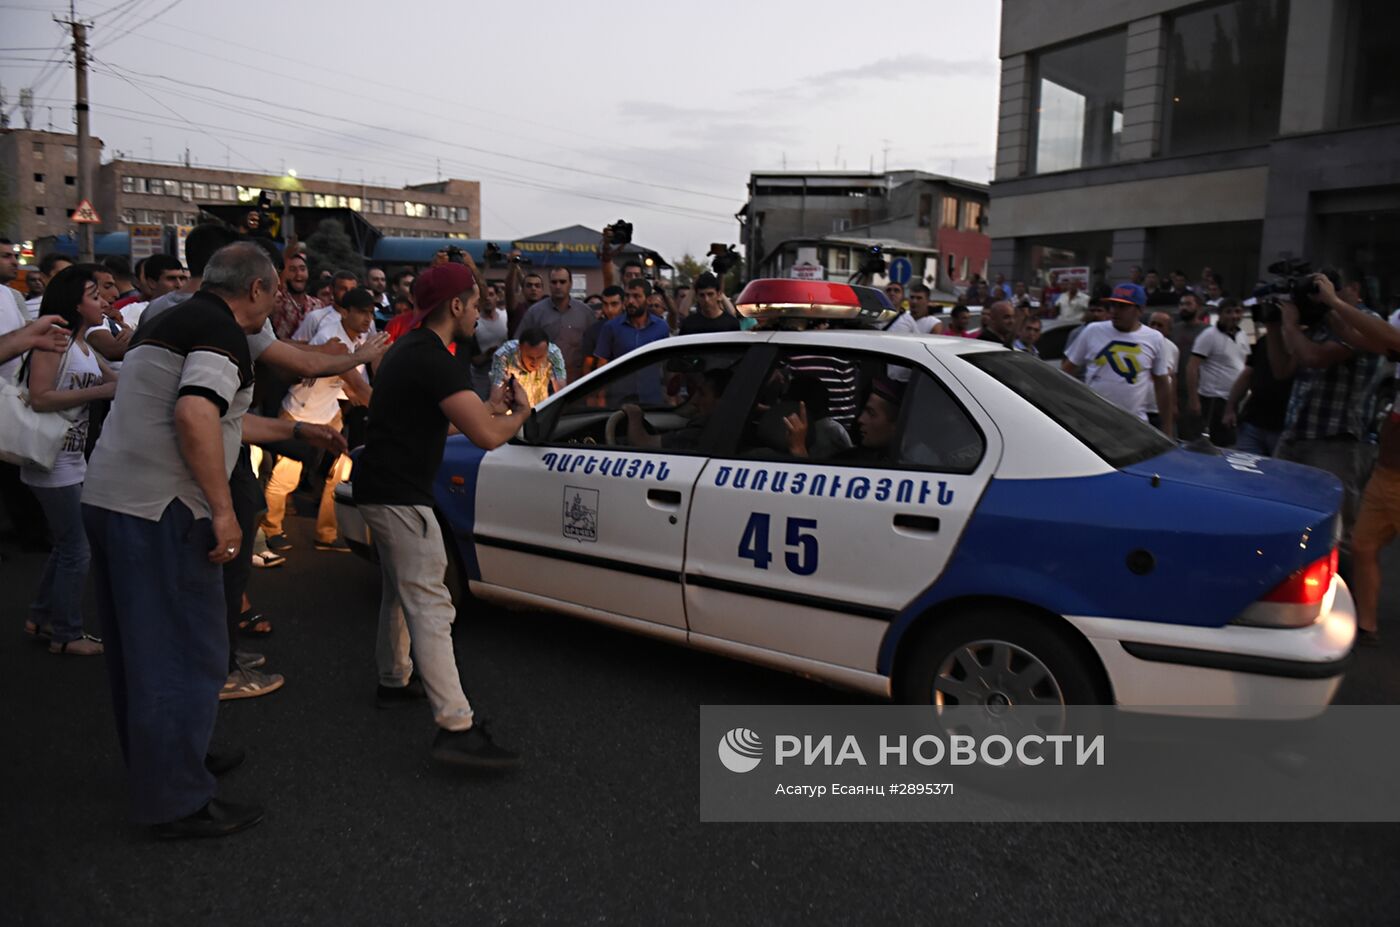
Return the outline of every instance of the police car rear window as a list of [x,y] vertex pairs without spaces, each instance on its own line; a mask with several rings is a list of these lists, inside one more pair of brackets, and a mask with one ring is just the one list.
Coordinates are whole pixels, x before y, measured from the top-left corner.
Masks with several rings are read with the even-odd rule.
[[1157,456],[1175,447],[1174,443],[1155,428],[1100,398],[1085,386],[1054,367],[1023,352],[999,351],[964,355],[963,359],[1005,385],[1052,419],[1114,467],[1119,468]]

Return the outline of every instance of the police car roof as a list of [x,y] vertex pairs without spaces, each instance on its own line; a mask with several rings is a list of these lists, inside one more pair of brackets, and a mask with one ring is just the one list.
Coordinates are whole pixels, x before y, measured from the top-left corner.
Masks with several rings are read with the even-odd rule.
[[[684,336],[685,344],[720,344],[729,343],[751,345],[757,341],[788,345],[792,344],[877,351],[889,348],[893,340],[897,339],[902,343],[915,341],[928,345],[930,349],[939,354],[961,355],[1006,349],[1000,345],[985,341],[955,336],[892,332],[864,329],[831,329],[798,331],[769,330]],[[668,338],[646,345],[645,350],[659,349],[676,343]]]

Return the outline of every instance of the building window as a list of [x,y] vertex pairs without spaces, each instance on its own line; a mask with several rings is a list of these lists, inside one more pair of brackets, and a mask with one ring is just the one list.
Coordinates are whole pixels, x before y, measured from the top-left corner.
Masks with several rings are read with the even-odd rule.
[[180,185],[178,181],[171,179],[166,179],[164,182],[164,191],[167,196],[180,196]]
[[849,273],[850,269],[850,253],[848,249],[844,248],[834,248],[830,250],[830,266],[833,273]]
[[969,279],[969,259],[965,256],[962,260],[961,270],[962,271],[960,279],[966,280]]
[[940,227],[953,229],[957,228],[958,219],[959,201],[956,197],[944,196],[941,204]]
[[135,192],[135,179],[129,176],[123,176],[121,179],[121,192],[129,194]]
[[947,257],[947,276],[951,279],[956,279],[956,256],[950,252]]
[[918,202],[918,226],[922,228],[931,226],[932,200],[932,194],[920,194]]
[[1354,3],[1344,46],[1350,53],[1344,57],[1349,68],[1342,98],[1349,103],[1342,114],[1343,125],[1360,125],[1400,120],[1400,70],[1396,67],[1394,57],[1394,37],[1400,29],[1400,7],[1392,3]]
[[1170,23],[1162,152],[1167,155],[1182,155],[1264,143],[1278,133],[1287,22],[1286,0],[1235,0],[1175,16]]
[[1035,156],[1034,173],[1046,173],[1107,164],[1116,159],[1122,124],[1124,74],[1126,65],[1126,31],[1118,30],[1095,37],[1071,43],[1040,54],[1036,58]]
[[237,197],[236,191],[234,187],[229,185],[222,185],[222,198],[226,201],[234,201]]
[[181,182],[181,196],[186,199],[194,199],[194,186],[192,182]]
[[45,216],[46,212],[46,207],[42,206],[35,206],[35,212],[36,216]]
[[34,182],[41,184],[45,182],[45,174],[36,172],[33,175]]
[[72,163],[76,163],[77,159],[77,148],[74,146],[64,146],[64,153],[65,161]]
[[979,231],[982,214],[982,204],[970,201],[965,204],[964,213],[964,229],[971,231]]
[[209,198],[209,188],[207,183],[193,183],[193,197],[200,200],[205,200]]
[[68,186],[76,186],[76,177],[73,175],[65,175],[64,183]]
[[43,156],[45,152],[44,145],[42,142],[35,141],[33,144],[32,153],[36,156]]

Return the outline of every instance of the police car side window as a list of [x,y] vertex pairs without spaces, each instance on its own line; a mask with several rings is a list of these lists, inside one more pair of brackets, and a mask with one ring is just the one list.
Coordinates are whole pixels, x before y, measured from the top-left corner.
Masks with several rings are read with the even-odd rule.
[[742,350],[714,348],[706,350],[674,349],[631,359],[624,357],[602,368],[588,390],[574,392],[550,418],[547,437],[539,443],[554,445],[610,447],[681,452],[701,452],[701,438],[742,357]]
[[979,429],[958,402],[938,380],[924,372],[915,372],[910,381],[907,397],[909,406],[900,440],[899,462],[905,465],[922,467],[942,472],[972,473],[985,453],[985,440]]
[[862,352],[786,352],[775,361],[746,421],[739,443],[739,456],[748,459],[797,460],[852,466],[916,467],[956,473],[972,472],[980,461],[986,446],[981,434],[959,404],[932,376],[900,359]]

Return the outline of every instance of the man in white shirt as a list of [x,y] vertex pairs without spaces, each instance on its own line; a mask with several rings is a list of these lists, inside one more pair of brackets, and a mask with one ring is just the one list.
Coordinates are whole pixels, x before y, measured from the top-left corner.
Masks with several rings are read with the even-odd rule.
[[[371,392],[361,367],[335,376],[304,379],[292,386],[283,401],[279,417],[299,423],[326,425],[337,431],[342,427],[340,400],[342,387],[353,405],[368,406]],[[376,304],[375,296],[366,288],[354,288],[343,296],[343,316],[331,313],[310,338],[309,345],[313,347],[335,340],[342,342],[352,352],[368,337]],[[303,463],[294,457],[280,456],[274,466],[266,487],[267,510],[261,522],[270,549],[281,554],[291,547],[283,528],[287,498],[299,485]],[[348,460],[343,454],[331,467],[324,483],[317,520],[315,546],[317,550],[344,552],[350,548],[339,538],[334,506],[334,489]]]
[[1235,439],[1234,428],[1224,428],[1221,419],[1227,407],[1231,388],[1244,369],[1251,348],[1240,327],[1242,308],[1234,299],[1225,299],[1217,306],[1218,318],[1215,325],[1202,331],[1195,340],[1187,369],[1187,389],[1192,413],[1202,421],[1213,444],[1224,447],[1233,446]]
[[1080,290],[1077,281],[1070,280],[1066,291],[1060,295],[1056,302],[1057,313],[1059,318],[1077,322],[1082,321],[1089,306],[1090,300],[1088,295]]
[[1069,349],[1061,367],[1074,377],[1083,372],[1085,383],[1101,396],[1140,419],[1147,421],[1148,398],[1155,392],[1161,421],[1160,429],[1169,436],[1174,435],[1175,423],[1170,396],[1169,356],[1161,332],[1141,325],[1140,316],[1147,299],[1145,290],[1139,284],[1123,283],[1115,287],[1111,296],[1103,300],[1110,308],[1112,320],[1087,324]]
[[343,313],[341,306],[348,293],[357,287],[357,277],[352,273],[345,270],[336,273],[332,281],[332,300],[326,305],[309,311],[302,320],[292,335],[292,340],[303,343],[310,343],[315,335],[325,323],[327,319]]

